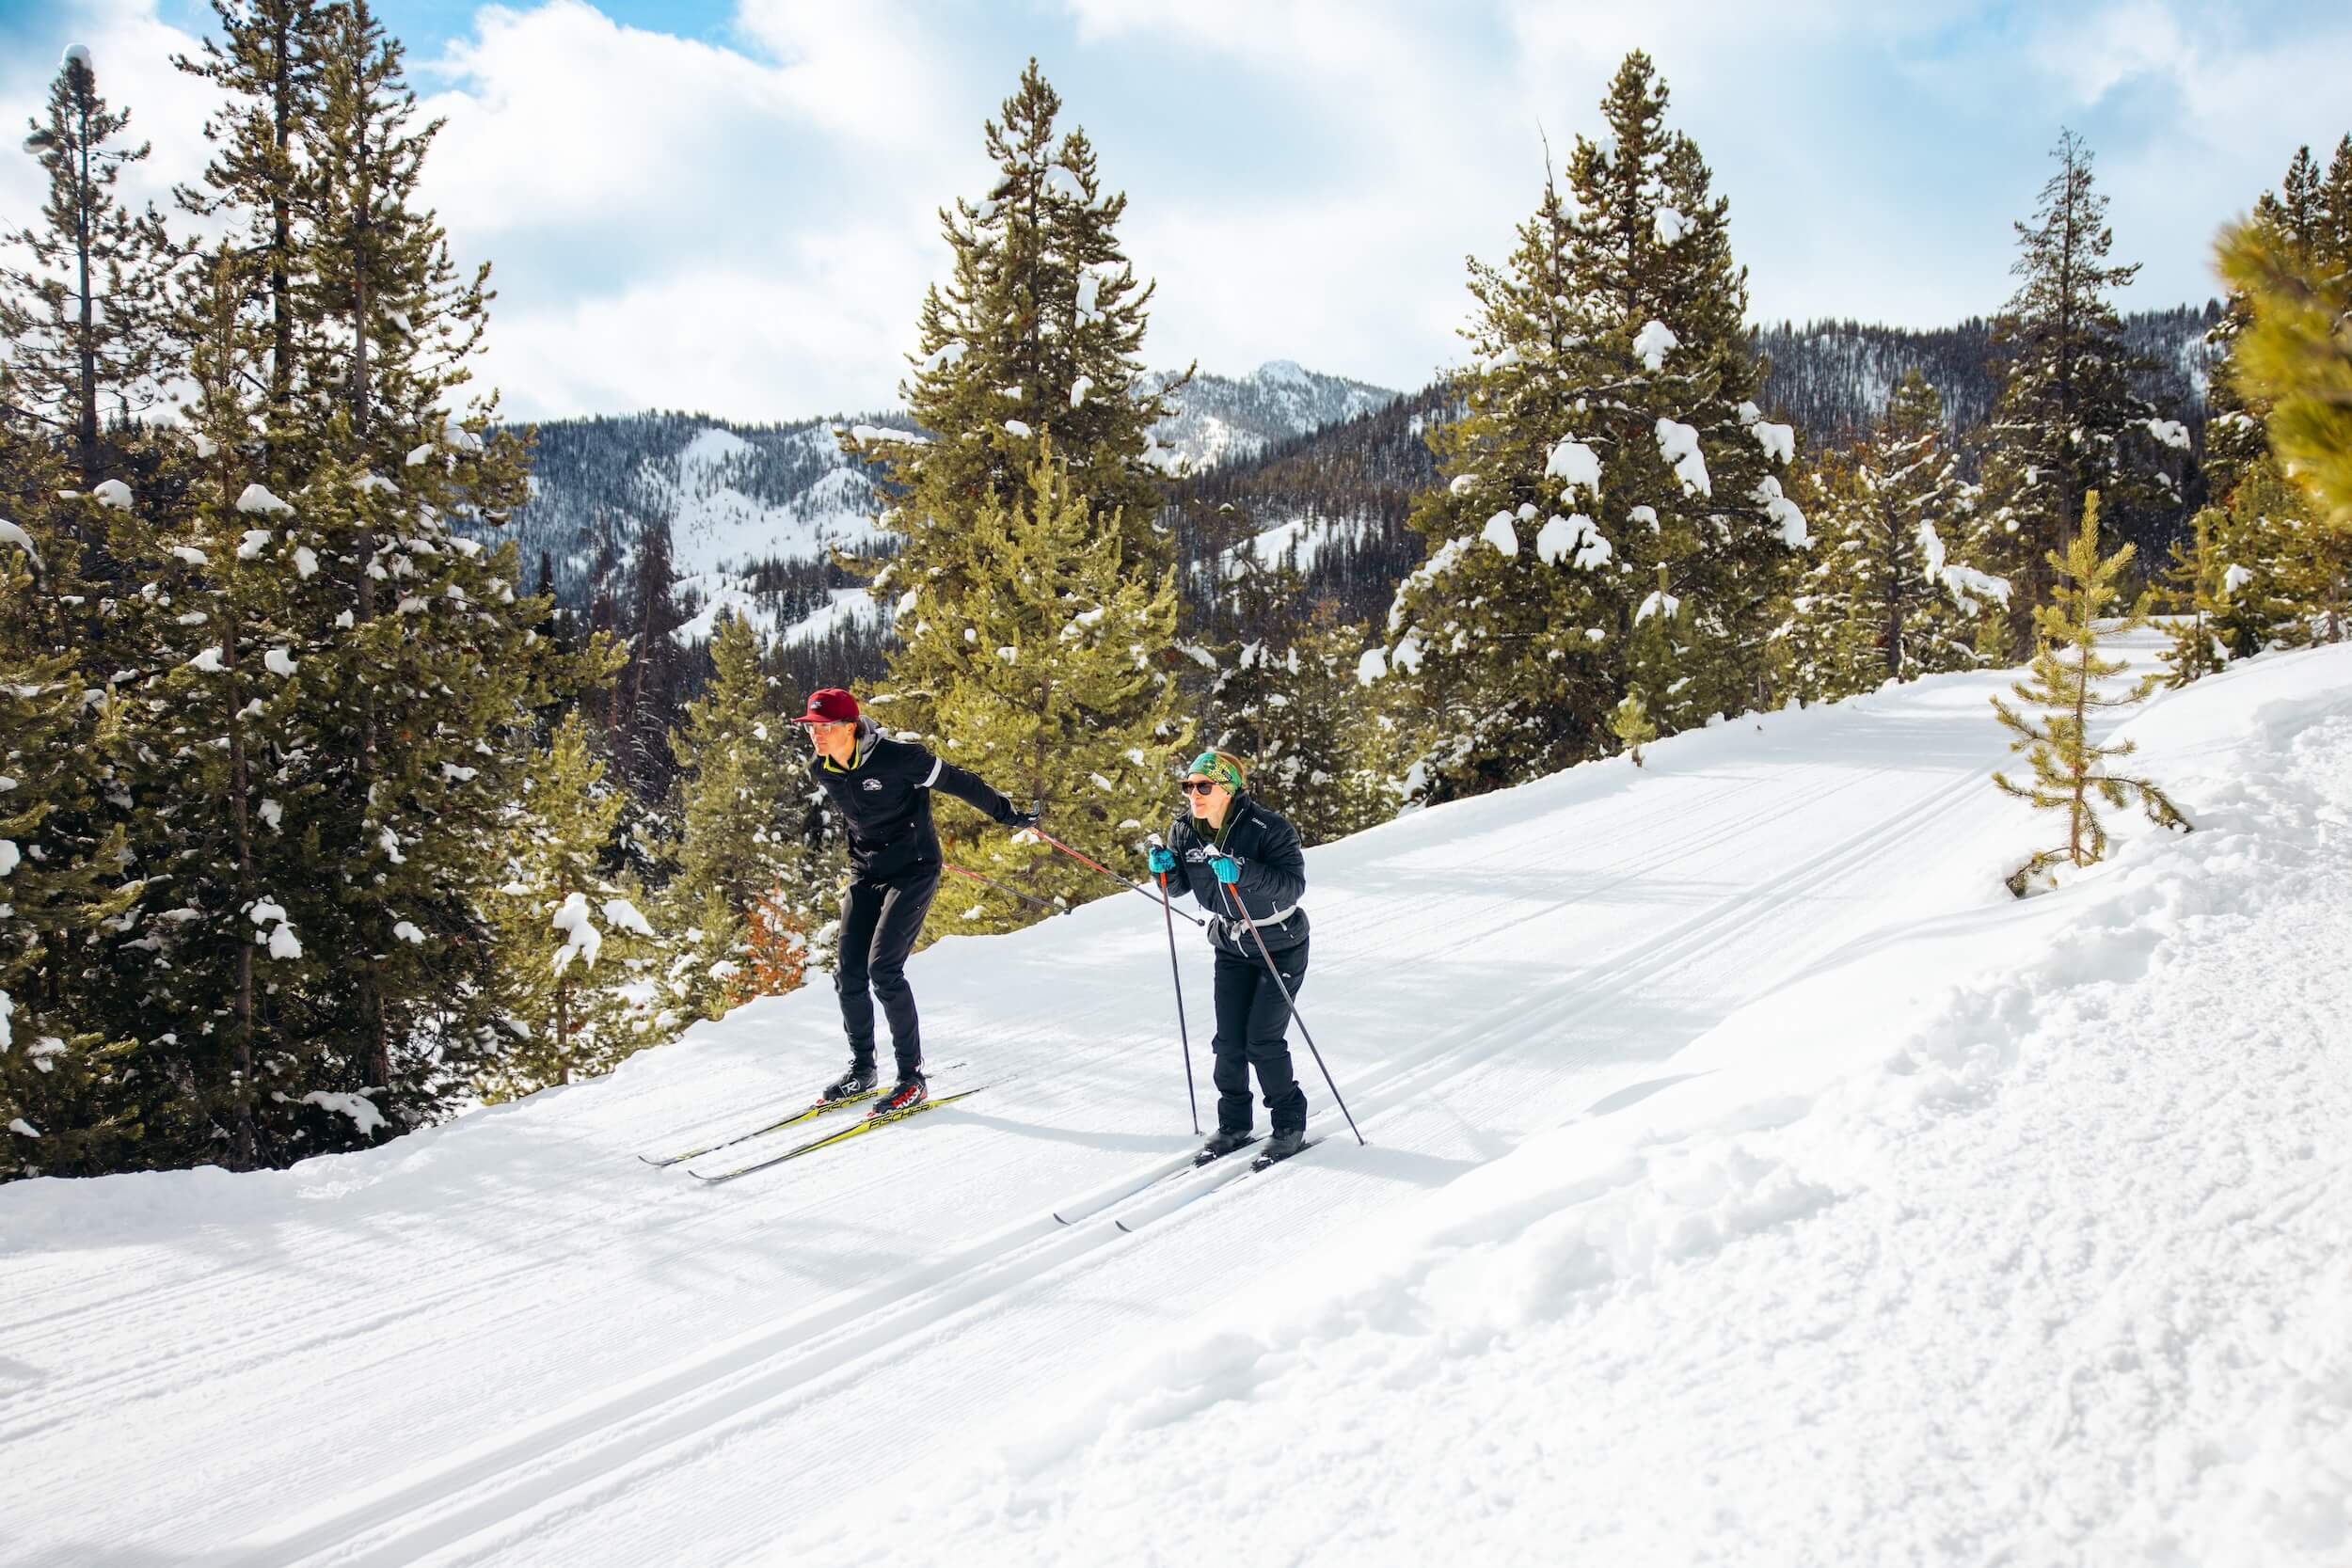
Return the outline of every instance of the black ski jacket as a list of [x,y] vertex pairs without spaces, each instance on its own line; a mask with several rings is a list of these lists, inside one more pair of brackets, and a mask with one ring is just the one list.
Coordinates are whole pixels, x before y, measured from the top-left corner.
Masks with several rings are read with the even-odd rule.
[[846,823],[852,873],[862,879],[880,881],[920,867],[938,867],[943,855],[930,812],[931,791],[944,790],[1001,824],[1009,825],[1017,815],[1008,799],[968,771],[945,762],[921,746],[883,737],[868,719],[859,720],[857,751],[845,768],[818,754],[808,767],[809,775],[827,794]]
[[1187,811],[1177,816],[1166,839],[1179,864],[1168,881],[1170,895],[1189,893],[1204,910],[1226,917],[1232,928],[1211,938],[1219,950],[1255,960],[1260,956],[1247,930],[1232,919],[1232,907],[1208,865],[1210,857],[1223,851],[1240,862],[1236,892],[1271,951],[1283,951],[1308,940],[1310,921],[1298,902],[1307,885],[1303,851],[1296,831],[1283,818],[1242,794],[1231,800],[1222,828],[1212,842]]

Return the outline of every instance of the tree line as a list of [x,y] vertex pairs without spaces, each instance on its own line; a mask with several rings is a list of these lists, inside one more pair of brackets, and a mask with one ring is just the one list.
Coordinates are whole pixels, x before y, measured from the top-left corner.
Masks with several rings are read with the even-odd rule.
[[[865,675],[868,711],[1041,810],[1054,835],[1101,857],[1166,824],[1180,760],[1212,742],[1248,758],[1254,787],[1318,841],[1739,714],[2033,655],[2053,639],[2080,531],[2165,561],[2182,680],[2264,647],[2341,636],[2347,520],[2334,406],[2296,389],[2352,262],[2352,138],[2325,169],[2306,152],[2258,208],[2213,336],[2211,420],[2195,428],[2110,303],[2134,269],[2114,260],[2090,150],[2070,134],[2018,241],[2017,292],[1986,329],[1999,381],[1981,426],[1961,427],[1932,376],[1914,369],[1851,439],[1806,443],[1769,383],[1723,198],[1646,55],[1629,55],[1601,101],[1608,135],[1576,140],[1502,258],[1471,262],[1461,372],[1235,473],[1186,475],[1153,433],[1190,374],[1145,372],[1151,299],[1118,238],[1125,204],[1034,60],[982,135],[993,178],[939,212],[952,267],[918,304],[900,420],[834,428],[878,498],[874,538],[753,583],[781,608],[858,582],[888,610],[889,637],[781,647],[728,613],[690,647],[667,529],[620,529],[643,473],[609,464],[572,557],[513,537],[533,448],[470,383],[488,314],[488,267],[462,270],[416,192],[435,136],[367,0],[217,0],[215,36],[182,66],[217,91],[211,165],[177,206],[226,237],[199,245],[115,193],[135,147],[85,55],[67,58],[32,140],[51,194],[0,281],[0,706],[7,752],[0,791],[0,1177],[219,1163],[243,1169],[373,1143],[475,1103],[572,1080],[825,968],[840,851],[787,721],[813,687]],[[949,809],[943,836],[973,895],[939,901],[928,935],[1010,930],[1102,891],[1066,856]],[[815,459],[754,453],[736,479]]]

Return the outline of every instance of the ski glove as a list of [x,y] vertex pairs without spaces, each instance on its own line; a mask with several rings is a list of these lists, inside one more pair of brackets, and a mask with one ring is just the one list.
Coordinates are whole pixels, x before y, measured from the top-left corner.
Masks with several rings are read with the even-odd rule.
[[1240,857],[1222,854],[1210,857],[1209,865],[1218,881],[1230,885],[1237,883],[1240,873]]
[[1176,870],[1178,863],[1172,851],[1165,847],[1155,847],[1149,851],[1147,861],[1150,870],[1156,875],[1171,874]]
[[1040,825],[1041,815],[1035,811],[1024,812],[1016,810],[1005,818],[1002,825],[1016,832],[1035,829]]

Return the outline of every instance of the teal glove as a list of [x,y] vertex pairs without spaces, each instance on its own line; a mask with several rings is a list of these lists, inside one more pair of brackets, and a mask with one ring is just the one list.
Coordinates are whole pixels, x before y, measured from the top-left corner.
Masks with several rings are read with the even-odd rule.
[[1239,860],[1230,855],[1221,854],[1211,857],[1208,863],[1218,882],[1230,885],[1237,883],[1239,876]]
[[1177,866],[1176,858],[1168,848],[1154,846],[1148,853],[1147,861],[1150,870],[1156,875],[1167,875],[1174,872]]

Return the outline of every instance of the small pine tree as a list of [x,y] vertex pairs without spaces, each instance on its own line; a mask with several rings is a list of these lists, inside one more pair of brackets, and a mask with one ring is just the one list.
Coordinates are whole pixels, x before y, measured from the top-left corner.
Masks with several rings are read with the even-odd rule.
[[[2103,559],[2099,551],[2097,491],[2087,496],[2081,528],[2066,552],[2050,561],[2053,603],[2036,608],[2035,625],[2043,640],[2030,666],[2032,680],[2012,685],[2021,703],[2043,710],[2038,722],[1998,697],[1991,699],[2001,723],[2015,735],[2010,750],[2026,752],[2034,771],[2031,781],[2022,785],[1996,772],[1993,780],[2001,790],[2042,809],[2063,811],[2068,818],[2066,845],[2036,852],[2005,880],[2019,898],[2058,861],[2083,867],[2102,860],[2109,844],[2093,797],[2115,808],[2136,796],[2152,822],[2188,831],[2192,825],[2159,787],[2146,779],[2116,775],[2106,766],[2137,750],[2133,741],[2100,746],[2089,736],[2090,716],[2139,704],[2165,681],[2162,673],[2150,673],[2118,693],[2101,690],[2101,683],[2125,671],[2126,663],[2098,655],[2099,622],[2116,598],[2135,548],[2127,544]],[[2106,631],[2112,636],[2147,626],[2150,600],[2145,594]]]
[[1649,720],[1640,692],[1638,689],[1629,691],[1611,716],[1611,730],[1637,768],[1644,765],[1641,748],[1658,739],[1657,728]]
[[781,895],[792,911],[804,916],[822,900],[821,872],[801,820],[807,787],[801,756],[787,747],[788,727],[762,665],[757,631],[739,616],[721,614],[711,646],[714,674],[669,738],[680,768],[673,815],[677,834],[669,853],[678,868],[661,897],[664,926],[673,933],[672,996],[690,1016],[717,1018],[732,1005],[736,979],[747,960],[748,921],[765,900]]
[[635,887],[603,875],[625,802],[590,750],[586,727],[577,708],[559,724],[548,750],[538,757],[512,811],[505,882],[496,890],[493,921],[499,942],[501,1022],[516,1042],[477,1081],[484,1098],[499,1101],[611,1070],[620,1060],[663,1037],[632,981],[649,992],[658,952],[655,932],[640,911]]
[[2165,580],[2173,594],[2175,615],[2164,627],[2169,645],[2163,657],[2170,674],[2168,684],[2176,688],[2221,669],[2231,656],[2217,633],[2229,586],[2215,541],[2220,510],[2208,505],[2194,515],[2190,536],[2175,545]]

